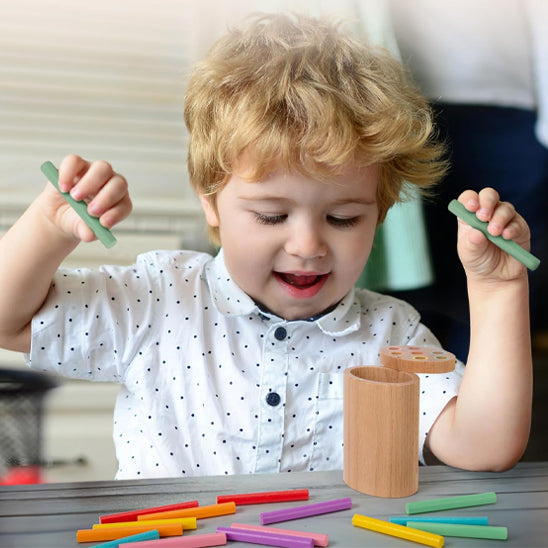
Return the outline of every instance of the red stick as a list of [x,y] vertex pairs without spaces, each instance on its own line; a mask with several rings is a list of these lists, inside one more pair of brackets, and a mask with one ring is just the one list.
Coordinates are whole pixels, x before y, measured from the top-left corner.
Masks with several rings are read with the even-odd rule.
[[135,510],[113,514],[111,514],[100,516],[100,523],[110,523],[126,521],[137,521],[137,517],[140,515],[144,515],[159,512],[190,508],[198,507],[199,505],[197,500],[196,500],[168,505]]
[[308,489],[295,489],[293,490],[263,492],[242,494],[222,495],[217,496],[217,503],[228,502],[233,502],[237,505],[257,504],[268,503],[307,500],[309,499],[309,493]]

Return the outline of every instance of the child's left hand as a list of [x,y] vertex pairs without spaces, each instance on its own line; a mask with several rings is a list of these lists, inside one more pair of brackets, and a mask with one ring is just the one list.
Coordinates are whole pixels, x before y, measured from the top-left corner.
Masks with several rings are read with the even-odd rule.
[[[488,240],[484,234],[459,220],[458,225],[458,253],[469,280],[485,282],[509,281],[526,276],[526,267]],[[503,238],[514,240],[526,250],[530,250],[530,232],[527,223],[516,211],[511,203],[501,201],[498,192],[491,188],[484,188],[478,193],[471,190],[464,191],[459,197],[459,201],[470,211],[475,212],[478,219],[489,223],[487,228],[488,232],[494,236],[502,235]]]

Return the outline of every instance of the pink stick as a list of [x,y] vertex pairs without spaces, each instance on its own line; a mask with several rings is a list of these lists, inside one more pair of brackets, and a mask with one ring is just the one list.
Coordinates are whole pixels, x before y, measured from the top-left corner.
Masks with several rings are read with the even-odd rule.
[[193,535],[187,537],[167,538],[151,541],[136,542],[130,544],[131,548],[202,548],[215,546],[226,545],[227,541],[226,533],[212,533],[208,534]]

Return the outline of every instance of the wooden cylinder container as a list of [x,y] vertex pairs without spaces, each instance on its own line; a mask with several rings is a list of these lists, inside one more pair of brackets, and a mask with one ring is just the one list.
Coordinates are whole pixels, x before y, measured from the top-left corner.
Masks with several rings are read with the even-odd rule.
[[382,497],[405,497],[414,494],[418,488],[418,431],[419,409],[419,378],[413,373],[380,366],[360,366],[347,369],[344,373],[344,466],[343,479],[349,487],[366,494]]

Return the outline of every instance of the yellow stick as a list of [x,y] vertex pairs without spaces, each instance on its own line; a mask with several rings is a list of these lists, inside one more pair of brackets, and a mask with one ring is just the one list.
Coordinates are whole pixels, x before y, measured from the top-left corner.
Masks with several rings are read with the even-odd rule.
[[147,514],[138,516],[138,521],[141,521],[155,519],[163,519],[187,517],[195,517],[198,519],[229,514],[234,514],[236,511],[236,504],[232,502],[223,503],[196,507],[162,512]]
[[431,533],[425,534],[425,532],[412,528],[377,519],[365,516],[356,513],[351,520],[353,525],[381,533],[412,541],[418,543],[438,548],[442,548],[444,544],[444,537],[436,534]]

